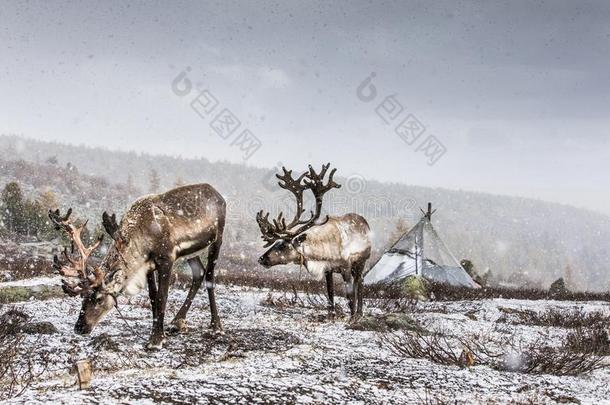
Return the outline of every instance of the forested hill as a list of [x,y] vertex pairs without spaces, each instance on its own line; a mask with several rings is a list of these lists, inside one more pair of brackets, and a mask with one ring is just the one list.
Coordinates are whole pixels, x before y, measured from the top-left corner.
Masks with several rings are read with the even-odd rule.
[[[338,181],[344,185],[341,189],[333,190],[325,201],[326,210],[335,214],[353,211],[361,214],[369,220],[374,232],[374,248],[380,252],[397,233],[397,229],[414,225],[427,201],[432,201],[437,211],[432,220],[438,232],[457,257],[471,259],[479,270],[490,268],[497,278],[521,283],[532,282],[546,286],[558,277],[565,276],[574,288],[595,290],[608,289],[610,218],[601,214],[564,205],[529,199],[371,181],[358,177],[346,179],[339,176]],[[61,206],[74,206],[81,214],[99,222],[101,210],[123,211],[129,201],[154,190],[164,190],[177,184],[204,182],[212,184],[227,198],[229,211],[228,228],[229,247],[247,252],[259,247],[259,234],[254,217],[259,208],[276,212],[291,209],[290,196],[275,186],[273,177],[274,169],[260,169],[232,163],[112,151],[96,148],[38,141],[12,136],[0,136],[0,187],[13,180],[20,183],[26,195],[34,199],[44,191],[54,191]]]

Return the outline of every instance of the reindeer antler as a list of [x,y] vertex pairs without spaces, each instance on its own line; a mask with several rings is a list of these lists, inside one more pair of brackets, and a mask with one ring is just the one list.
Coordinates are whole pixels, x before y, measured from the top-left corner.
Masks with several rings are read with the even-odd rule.
[[119,234],[119,226],[116,219],[116,214],[109,215],[105,210],[102,215],[102,223],[105,230],[115,241],[119,239],[120,235]]
[[[296,202],[295,216],[291,222],[287,224],[283,212],[280,212],[277,218],[270,222],[269,219],[269,212],[263,215],[263,211],[258,212],[256,218],[266,247],[270,245],[277,240],[283,238],[291,238],[301,233],[315,225],[320,225],[321,223],[316,223],[320,216],[322,208],[323,196],[331,189],[341,187],[332,179],[337,169],[333,169],[328,176],[328,181],[324,184],[324,179],[331,163],[322,166],[322,170],[318,174],[310,164],[308,170],[295,179],[292,175],[292,171],[282,167],[283,175],[275,174],[279,180],[278,184],[280,187],[289,191],[295,196]],[[307,219],[301,218],[305,211],[303,207],[303,193],[307,190],[311,190],[315,199],[315,211],[311,211],[311,216]],[[327,217],[322,223],[328,219]]]
[[261,231],[261,237],[265,243],[265,247],[269,246],[277,239],[278,230],[269,220],[269,215],[268,211],[264,216],[262,210],[257,213],[256,218],[258,224]]
[[[71,296],[82,294],[91,289],[101,284],[104,275],[98,268],[90,272],[87,266],[87,261],[94,250],[98,248],[104,238],[102,234],[95,243],[87,248],[82,241],[81,235],[87,224],[87,220],[81,226],[75,226],[69,218],[72,212],[71,207],[63,217],[58,209],[54,211],[49,210],[48,216],[55,226],[57,230],[63,229],[69,236],[71,240],[71,247],[70,254],[65,247],[61,254],[62,260],[55,254],[53,261],[53,268],[66,278],[62,280],[62,287],[65,293]],[[73,255],[75,245],[78,251],[78,255]],[[70,279],[77,279],[76,283]]]
[[[276,176],[279,180],[278,185],[282,188],[291,192],[295,196],[296,202],[296,206],[295,217],[289,224],[285,226],[284,231],[286,228],[290,229],[296,225],[305,223],[308,221],[301,221],[300,218],[305,211],[303,207],[303,193],[307,188],[307,186],[301,183],[307,174],[305,172],[296,179],[292,178],[292,170],[288,170],[284,167],[282,167],[284,174],[282,175],[276,174]],[[280,217],[282,217],[284,213],[280,213]]]
[[[311,165],[309,165],[309,172],[305,175],[306,178],[304,182],[308,189],[310,189],[314,195],[315,199],[315,211],[312,215],[312,223],[308,223],[305,229],[298,230],[297,234],[302,232],[315,224],[315,222],[319,219],[322,210],[323,196],[329,191],[334,188],[340,188],[341,186],[334,181],[333,177],[337,169],[333,168],[328,176],[328,180],[325,185],[324,180],[325,176],[330,166],[330,162],[322,166],[322,169],[318,175]],[[328,215],[322,222],[323,223],[328,220]]]

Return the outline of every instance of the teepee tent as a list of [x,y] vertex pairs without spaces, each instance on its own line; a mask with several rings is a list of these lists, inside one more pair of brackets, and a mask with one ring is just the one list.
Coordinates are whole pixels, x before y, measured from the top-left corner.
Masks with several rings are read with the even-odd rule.
[[408,276],[415,275],[422,276],[428,280],[452,285],[476,288],[480,287],[463,268],[439,236],[431,222],[432,210],[431,203],[428,203],[428,210],[417,224],[409,231],[397,240],[393,246],[387,251],[382,256],[366,275],[364,279],[365,284],[370,284],[399,281]]

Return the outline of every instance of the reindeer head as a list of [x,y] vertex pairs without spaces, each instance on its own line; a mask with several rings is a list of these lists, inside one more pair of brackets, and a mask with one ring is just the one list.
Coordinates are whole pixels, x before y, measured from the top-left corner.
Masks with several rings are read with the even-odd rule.
[[[71,239],[71,248],[69,253],[66,247],[61,254],[61,258],[55,255],[53,267],[63,276],[62,283],[62,289],[69,296],[81,296],[83,300],[81,310],[75,328],[75,332],[81,334],[88,334],[108,311],[115,306],[115,299],[113,295],[113,286],[122,273],[118,272],[109,273],[108,259],[113,256],[112,252],[117,249],[113,246],[101,266],[93,267],[88,262],[90,256],[103,240],[103,235],[90,247],[86,247],[80,237],[88,221],[79,226],[74,225],[70,219],[72,209],[68,209],[66,215],[61,216],[59,210],[49,211],[49,217],[54,224],[57,230],[63,229]],[[118,228],[114,215],[111,217],[104,213],[104,225],[107,231],[113,226],[110,222],[114,222],[114,232]],[[114,238],[115,234],[109,232]]]
[[[324,184],[324,179],[331,164],[322,165],[322,169],[318,174],[310,165],[309,170],[302,174],[296,179],[292,177],[292,171],[282,167],[283,175],[276,174],[279,186],[295,195],[296,203],[295,217],[287,224],[282,211],[279,216],[271,221],[269,219],[269,212],[263,215],[263,211],[258,212],[256,218],[266,247],[272,246],[259,258],[259,263],[266,267],[270,267],[280,264],[299,263],[302,258],[299,248],[306,240],[307,236],[306,231],[312,227],[323,224],[328,220],[328,216],[321,222],[317,222],[321,214],[323,197],[325,193],[334,188],[341,187],[332,179],[337,169],[332,169],[328,177],[328,181]],[[315,211],[311,211],[310,217],[306,219],[301,218],[305,211],[303,207],[303,194],[306,190],[310,190],[315,198]]]

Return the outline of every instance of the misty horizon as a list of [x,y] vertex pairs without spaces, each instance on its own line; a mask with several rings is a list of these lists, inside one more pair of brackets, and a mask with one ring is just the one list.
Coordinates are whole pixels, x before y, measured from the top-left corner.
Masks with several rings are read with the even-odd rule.
[[[31,140],[45,142],[55,142],[61,145],[90,148],[94,149],[99,148],[112,153],[123,153],[127,154],[134,153],[147,157],[161,157],[181,160],[181,159],[198,161],[202,159],[211,163],[227,163],[239,166],[244,166],[267,171],[273,171],[277,172],[280,168],[277,165],[273,166],[262,166],[238,160],[233,161],[223,158],[215,159],[203,156],[187,156],[167,154],[108,147],[104,145],[84,144],[80,144],[65,142],[58,140],[44,140],[32,138],[23,135],[11,134],[0,134],[0,136],[15,136],[26,141]],[[428,184],[418,184],[392,180],[386,180],[375,178],[368,178],[356,173],[347,174],[342,173],[342,168],[338,168],[338,177],[343,178],[347,181],[353,180],[355,186],[366,190],[366,183],[370,181],[378,182],[384,184],[389,184],[393,183],[401,185],[429,188],[436,188],[441,190],[456,191],[460,191],[472,193],[481,193],[494,196],[499,196],[517,198],[522,198],[547,203],[553,203],[593,212],[610,218],[608,213],[582,206],[523,195],[495,193],[482,190],[460,188],[440,187],[434,187]],[[320,160],[320,161],[309,162],[314,166],[319,166],[328,162]],[[41,158],[48,158],[52,155],[47,156],[42,153]],[[298,171],[300,170],[296,167],[292,167]],[[146,172],[143,176],[149,176]],[[286,164],[289,169],[290,164]],[[90,173],[93,175],[100,173]]]
[[[610,54],[609,4],[591,1],[582,6],[570,2],[532,3],[530,7],[514,7],[501,3],[429,3],[414,1],[379,4],[353,3],[348,7],[336,4],[264,3],[183,3],[171,8],[162,3],[85,5],[59,2],[52,5],[9,3],[0,12],[0,50],[4,64],[0,72],[0,133],[16,133],[33,138],[151,153],[243,162],[244,154],[239,147],[243,129],[260,141],[260,147],[246,161],[257,167],[274,167],[279,162],[298,168],[312,162],[332,161],[345,176],[358,175],[366,178],[457,190],[461,189],[551,201],[610,214],[610,190],[604,186],[610,163],[607,108],[610,86],[607,66]],[[225,108],[241,126],[233,133],[219,134],[210,125]],[[205,89],[218,106],[208,117],[197,114],[190,104]],[[410,115],[425,130],[422,134],[399,137],[396,127]],[[174,80],[186,70],[193,89],[186,96],[177,94]],[[359,92],[360,85],[372,75],[377,98],[369,102]],[[432,135],[444,153],[431,159],[425,155],[425,143]]]

